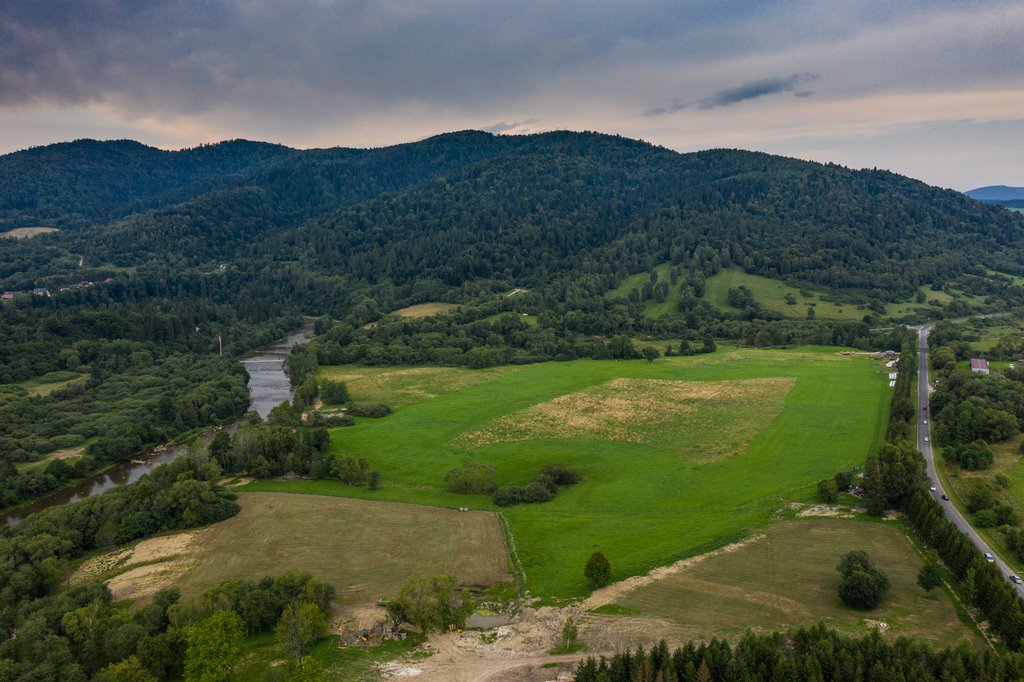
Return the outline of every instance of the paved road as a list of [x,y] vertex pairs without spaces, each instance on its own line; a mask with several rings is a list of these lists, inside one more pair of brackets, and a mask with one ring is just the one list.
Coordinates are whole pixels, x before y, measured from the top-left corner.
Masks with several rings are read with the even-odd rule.
[[[928,324],[917,328],[919,336],[919,366],[917,447],[924,455],[928,476],[934,489],[930,493],[942,506],[948,519],[970,538],[980,551],[992,554],[995,559],[995,563],[1001,572],[1008,580],[1013,571],[1006,563],[986,542],[977,532],[951,501],[943,500],[942,495],[949,495],[945,490],[936,470],[931,440],[931,424],[928,406],[930,389],[928,378],[927,347],[927,335],[933,325]],[[1024,585],[1015,585],[1019,596],[1024,597]]]

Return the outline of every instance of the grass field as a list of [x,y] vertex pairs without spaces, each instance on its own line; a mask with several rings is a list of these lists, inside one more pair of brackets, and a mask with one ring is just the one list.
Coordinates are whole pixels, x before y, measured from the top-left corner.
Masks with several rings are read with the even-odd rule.
[[[383,473],[382,487],[375,492],[325,481],[252,483],[248,490],[307,492],[454,507],[492,508],[489,496],[448,494],[442,486],[446,471],[475,461],[494,465],[501,485],[526,485],[546,463],[557,462],[579,470],[586,481],[562,492],[550,503],[506,508],[531,591],[543,595],[577,596],[588,592],[581,568],[595,547],[600,547],[611,559],[615,578],[623,578],[727,542],[765,524],[773,511],[790,499],[811,499],[816,481],[862,463],[882,435],[890,393],[879,362],[863,356],[839,356],[834,349],[803,349],[788,351],[747,350],[654,361],[547,363],[484,373],[485,381],[400,407],[387,419],[359,419],[356,426],[332,431],[332,450],[366,458]],[[686,393],[688,382],[728,382],[720,388],[739,389],[746,380],[776,380],[778,398],[736,399],[692,395],[643,404],[643,392],[622,395],[620,422],[626,438],[610,441],[605,431],[580,428],[553,432],[551,424],[571,424],[573,416],[593,417],[594,401],[581,401],[577,412],[563,410],[548,426],[505,439],[474,443],[465,435],[498,428],[575,394],[606,396],[614,381],[683,382],[673,387]],[[472,370],[450,369],[448,377],[477,373]],[[348,367],[324,370],[341,376],[351,371]],[[657,433],[663,419],[670,434]],[[601,410],[616,407],[598,400]]]
[[[833,519],[783,521],[764,530],[765,536],[734,551],[710,557],[687,569],[629,593],[615,602],[624,612],[656,617],[684,626],[697,638],[720,636],[733,639],[748,629],[769,631],[823,622],[828,626],[859,636],[884,621],[887,636],[915,636],[941,646],[955,645],[964,637],[977,646],[981,640],[960,621],[951,596],[940,588],[927,593],[916,585],[916,575],[923,562],[896,523]],[[864,549],[887,574],[893,587],[877,609],[863,612],[845,606],[836,596],[840,577],[836,567],[842,554],[853,549]]]
[[[194,594],[227,579],[256,579],[293,569],[306,571],[334,585],[338,591],[337,605],[341,610],[372,604],[382,596],[396,592],[408,576],[416,574],[455,574],[462,585],[488,586],[511,579],[507,571],[507,557],[500,526],[494,514],[382,503],[318,496],[263,494],[240,494],[241,513],[196,533],[165,537],[163,551],[158,543],[120,565],[135,568],[117,576],[109,585],[116,596],[145,596],[172,582],[186,594]],[[102,573],[103,566],[88,571]]]
[[43,234],[60,231],[56,228],[50,227],[24,227],[22,228],[15,228],[4,232],[0,232],[0,238],[26,239]]

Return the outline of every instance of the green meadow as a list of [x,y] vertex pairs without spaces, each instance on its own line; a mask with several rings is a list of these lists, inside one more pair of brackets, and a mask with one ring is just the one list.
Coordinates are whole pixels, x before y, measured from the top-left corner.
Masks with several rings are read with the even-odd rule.
[[[890,393],[881,363],[863,355],[840,356],[835,349],[805,348],[787,351],[739,350],[685,358],[662,358],[656,361],[580,361],[488,370],[425,368],[420,374],[349,367],[322,368],[324,375],[351,378],[360,400],[402,396],[393,414],[383,419],[358,419],[356,426],[332,431],[332,451],[365,458],[383,474],[381,489],[373,491],[326,481],[257,481],[242,490],[303,492],[496,511],[488,496],[455,494],[444,491],[444,476],[450,469],[477,462],[495,466],[499,485],[526,485],[545,464],[555,462],[578,470],[585,480],[546,503],[504,508],[533,594],[570,597],[589,592],[581,571],[589,554],[598,548],[609,557],[616,580],[725,544],[767,524],[772,514],[792,500],[813,500],[816,481],[862,464],[867,453],[881,441]],[[418,401],[395,388],[408,381],[422,385]],[[369,381],[375,373],[393,381]]]

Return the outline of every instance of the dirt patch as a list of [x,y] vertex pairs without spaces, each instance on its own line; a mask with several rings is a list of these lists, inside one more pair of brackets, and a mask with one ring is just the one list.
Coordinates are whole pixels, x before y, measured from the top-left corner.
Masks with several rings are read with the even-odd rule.
[[582,604],[582,610],[589,611],[597,608],[603,605],[613,603],[629,592],[682,572],[707,559],[736,551],[766,537],[761,533],[710,552],[681,560],[667,566],[655,568],[645,575],[635,576],[595,591]]
[[129,570],[109,580],[107,584],[115,601],[126,599],[138,599],[151,596],[163,589],[174,585],[196,562],[192,559],[180,557],[173,559],[145,565]]
[[[732,381],[702,382],[629,379],[616,379],[580,392],[565,395],[498,419],[481,429],[465,433],[453,441],[455,446],[476,447],[497,443],[531,440],[586,437],[654,445],[674,441],[682,455],[694,443],[701,442],[702,448],[690,448],[708,462],[724,455],[735,454],[769,421],[781,411],[785,396],[795,383],[793,378],[764,378]],[[711,441],[720,436],[725,436],[719,447],[711,447]]]
[[115,599],[134,598],[149,596],[171,585],[195,563],[187,556],[194,548],[199,534],[194,532],[157,537],[141,542],[134,546],[120,549],[94,557],[83,564],[68,581],[73,585],[84,583],[114,572],[121,572],[107,582]]
[[4,232],[0,232],[0,238],[25,239],[40,235],[60,231],[56,228],[50,227],[25,227],[21,228],[15,228]]
[[843,518],[853,518],[858,514],[849,508],[836,505],[830,505],[820,504],[804,508],[799,510],[797,516],[802,517],[820,517]]

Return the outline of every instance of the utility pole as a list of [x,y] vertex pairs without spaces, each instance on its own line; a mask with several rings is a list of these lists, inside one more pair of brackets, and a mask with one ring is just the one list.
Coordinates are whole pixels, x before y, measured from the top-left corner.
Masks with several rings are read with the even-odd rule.
[[223,354],[223,350],[222,335],[218,333],[219,354],[221,357]]

